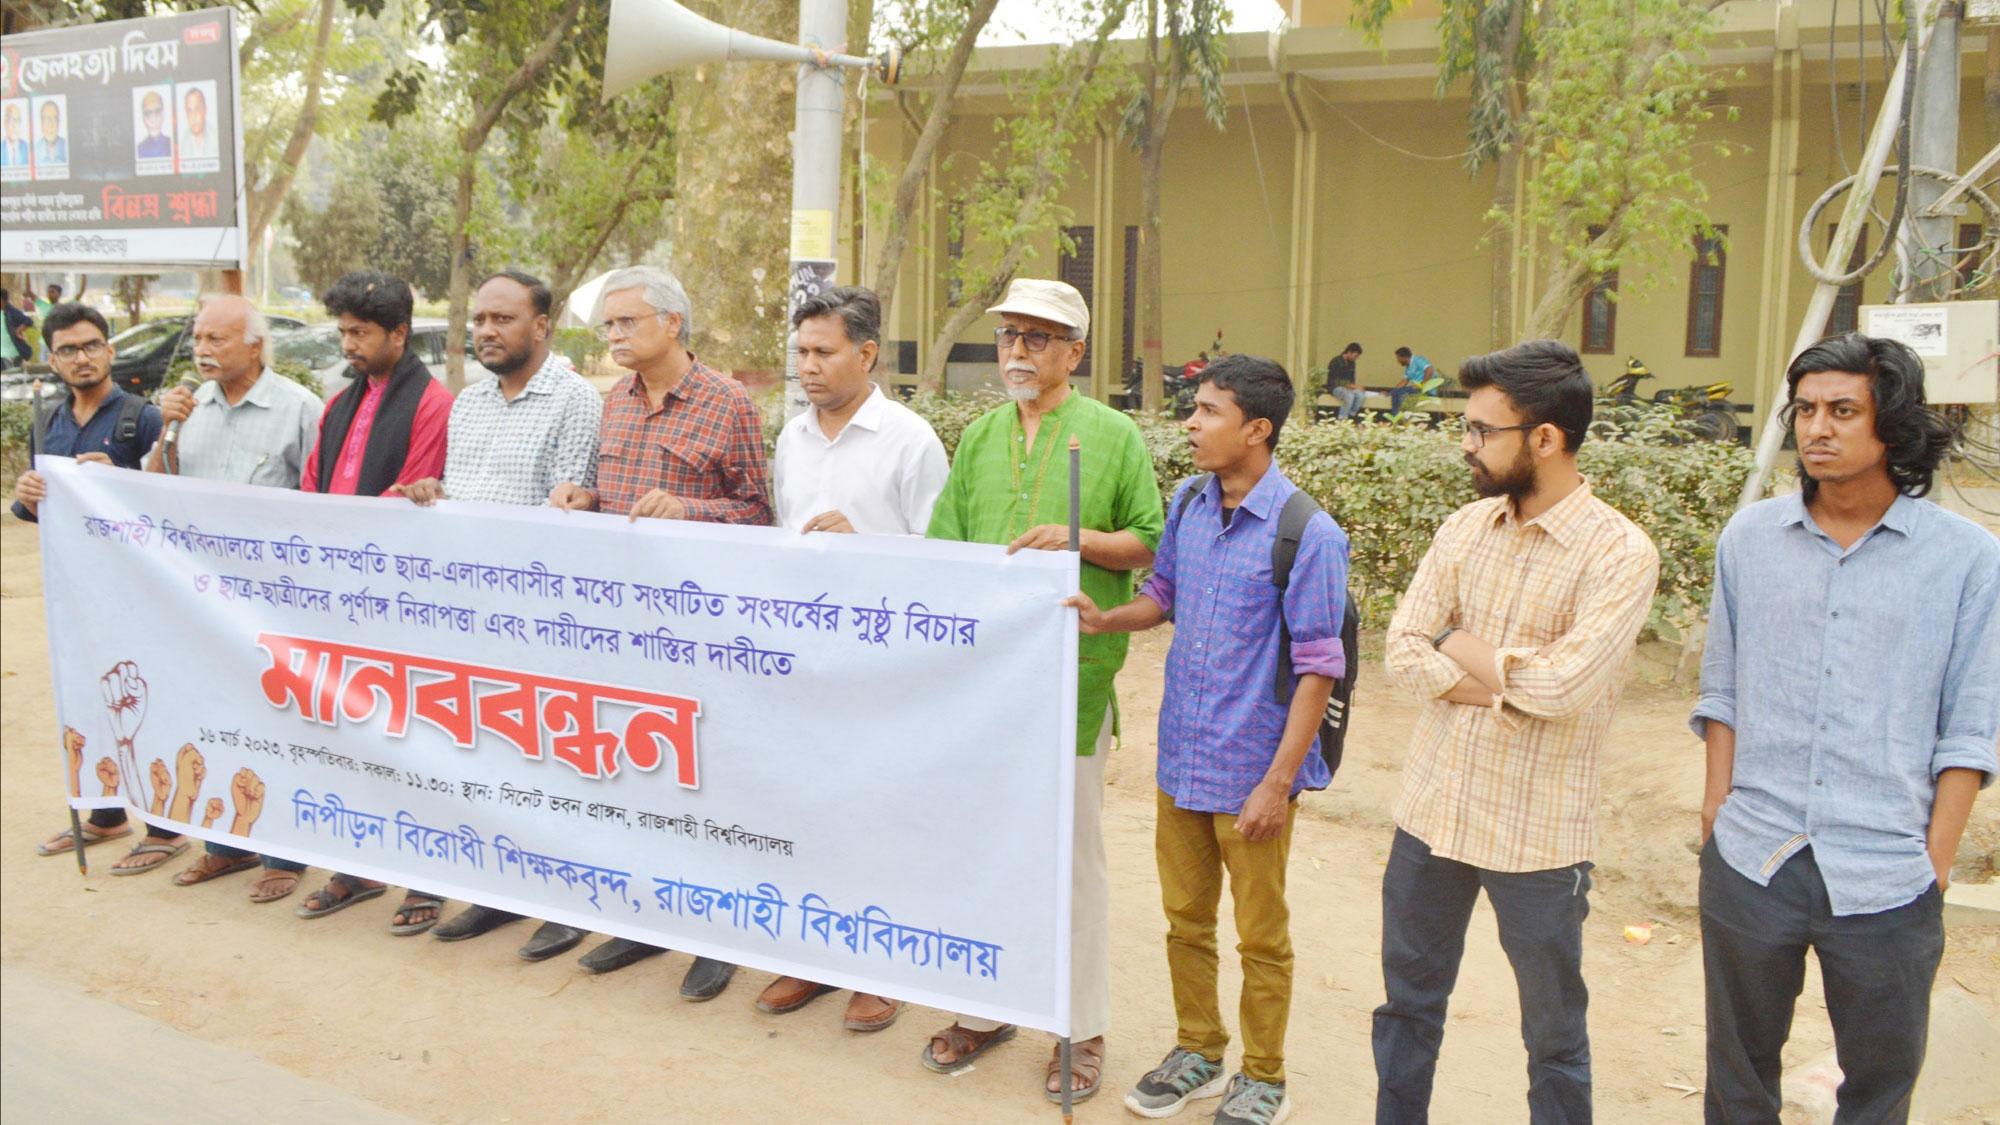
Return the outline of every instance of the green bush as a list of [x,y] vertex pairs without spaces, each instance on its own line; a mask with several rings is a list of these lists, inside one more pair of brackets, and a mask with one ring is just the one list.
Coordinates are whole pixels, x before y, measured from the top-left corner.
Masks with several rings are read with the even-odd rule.
[[565,356],[578,371],[588,373],[596,361],[608,353],[608,344],[597,337],[593,329],[583,327],[565,327],[555,329],[551,343],[552,350]]
[[[1333,422],[1286,424],[1277,457],[1288,477],[1315,497],[1342,525],[1350,538],[1352,586],[1365,618],[1375,628],[1385,624],[1443,519],[1476,497],[1456,440],[1415,414],[1364,424]],[[1751,452],[1736,444],[1693,441],[1675,410],[1648,407],[1635,409],[1603,425],[1579,452],[1580,465],[1597,495],[1645,529],[1661,552],[1661,572],[1650,627],[1681,634],[1705,614],[1712,575],[1714,541],[1733,511],[1735,499],[1754,462]],[[1137,420],[1153,459],[1163,497],[1195,471],[1180,421],[1140,416]],[[1004,401],[998,394],[986,392],[964,395],[918,395],[909,405],[931,422],[950,453],[969,421]]]
[[0,482],[10,494],[13,480],[28,467],[28,447],[32,424],[32,403],[27,400],[0,402]]

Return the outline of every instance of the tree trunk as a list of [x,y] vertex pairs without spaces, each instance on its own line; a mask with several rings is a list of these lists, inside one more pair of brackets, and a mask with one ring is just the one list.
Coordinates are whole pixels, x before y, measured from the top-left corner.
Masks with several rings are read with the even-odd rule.
[[560,319],[571,295],[601,254],[636,198],[629,196],[620,199],[603,220],[594,241],[570,262],[552,263],[549,285],[551,293],[551,315],[556,321]]
[[1523,339],[1560,339],[1564,334],[1569,313],[1588,293],[1595,283],[1594,276],[1582,261],[1559,265],[1551,270],[1546,288],[1524,327]]
[[950,121],[952,105],[978,37],[996,9],[998,0],[975,0],[964,27],[941,74],[928,112],[897,182],[890,211],[883,229],[883,243],[873,267],[873,288],[879,296],[887,322],[899,278],[902,259],[906,250],[931,156],[937,148]]
[[[674,78],[678,144],[673,244],[674,271],[686,287],[693,307],[692,349],[716,369],[782,375],[787,309],[792,152],[790,135],[794,120],[796,68],[754,60],[701,66]],[[738,30],[790,43],[798,38],[797,5],[789,0],[746,0],[726,6],[710,0],[689,6]]]
[[322,107],[321,90],[333,26],[337,0],[320,0],[315,44],[306,73],[306,87],[297,118],[277,165],[268,170],[263,182],[252,189],[249,200],[244,249],[246,258],[257,245],[285,199],[314,134]]
[[1489,327],[1489,348],[1497,351],[1513,343],[1514,289],[1519,239],[1515,211],[1518,199],[1516,180],[1520,163],[1518,145],[1510,144],[1503,148],[1495,162],[1496,181],[1493,202],[1494,211],[1502,217],[1495,221],[1491,237],[1490,276],[1492,309]]
[[472,261],[469,251],[469,230],[478,157],[487,139],[510,103],[538,79],[573,26],[585,0],[570,0],[546,33],[510,75],[494,98],[482,107],[460,136],[453,214],[446,337],[447,386],[455,393],[463,388],[465,362],[463,342],[467,326]]

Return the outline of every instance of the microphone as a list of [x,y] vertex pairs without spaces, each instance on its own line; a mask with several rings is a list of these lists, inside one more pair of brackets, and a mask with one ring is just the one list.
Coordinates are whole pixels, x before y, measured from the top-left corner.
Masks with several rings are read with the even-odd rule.
[[[176,419],[167,425],[163,439],[167,446],[172,447],[176,445],[183,419]],[[192,377],[184,376],[177,385],[179,388],[186,389],[192,392],[198,389],[200,385],[200,381]]]

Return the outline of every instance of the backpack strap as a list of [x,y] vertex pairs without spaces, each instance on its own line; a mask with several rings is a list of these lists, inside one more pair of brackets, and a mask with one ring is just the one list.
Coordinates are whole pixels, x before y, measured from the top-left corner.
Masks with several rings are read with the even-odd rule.
[[128,446],[134,443],[138,438],[143,411],[149,403],[144,397],[126,391],[121,398],[119,414],[114,427],[113,438],[116,443]]
[[1302,537],[1313,515],[1322,511],[1320,505],[1304,489],[1296,489],[1285,502],[1279,516],[1276,535],[1272,547],[1272,582],[1279,592],[1279,646],[1274,690],[1277,701],[1289,707],[1293,691],[1292,661],[1290,657],[1291,637],[1282,604]]
[[[1175,503],[1169,520],[1177,530],[1180,519],[1196,495],[1205,489],[1213,474],[1200,473],[1186,479]],[[1166,620],[1173,620],[1173,614],[1170,609],[1165,615]]]

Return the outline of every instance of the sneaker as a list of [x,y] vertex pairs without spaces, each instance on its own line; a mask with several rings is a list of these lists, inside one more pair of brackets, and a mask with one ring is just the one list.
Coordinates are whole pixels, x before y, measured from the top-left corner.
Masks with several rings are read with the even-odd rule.
[[1161,1064],[1138,1081],[1125,1099],[1125,1106],[1140,1117],[1163,1118],[1177,1115],[1190,1100],[1218,1097],[1223,1091],[1226,1081],[1220,1062],[1209,1061],[1197,1053],[1176,1046]]
[[1278,1125],[1290,1118],[1291,1106],[1285,1085],[1259,1082],[1239,1073],[1230,1079],[1228,1091],[1213,1120],[1216,1125]]

